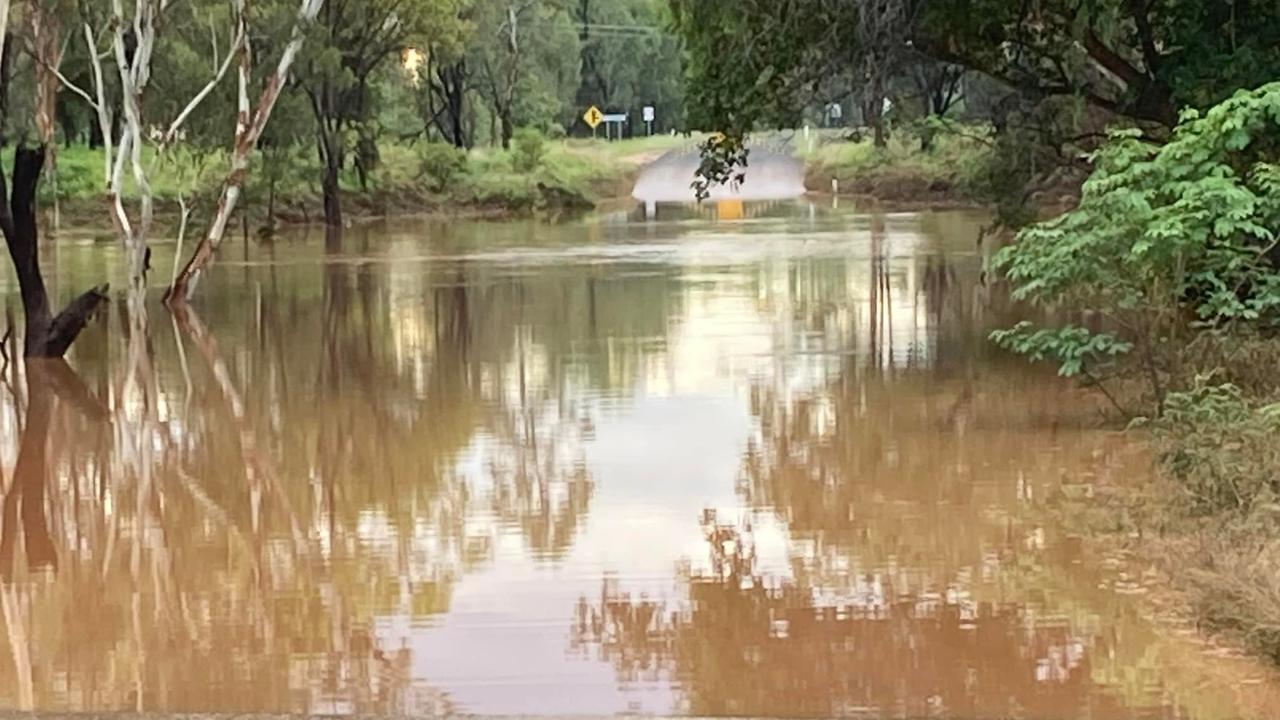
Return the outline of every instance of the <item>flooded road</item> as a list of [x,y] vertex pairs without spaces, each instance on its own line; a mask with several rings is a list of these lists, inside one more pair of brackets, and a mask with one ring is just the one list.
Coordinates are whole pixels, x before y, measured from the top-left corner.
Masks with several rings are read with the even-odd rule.
[[[993,353],[983,337],[1005,314],[981,283],[980,214],[863,215],[788,204],[732,210],[737,222],[715,222],[712,212],[662,210],[653,222],[608,212],[572,224],[425,222],[349,230],[342,238],[302,233],[226,250],[188,318],[152,309],[146,372],[124,382],[127,322],[120,302],[76,343],[67,366],[32,366],[0,392],[0,457],[5,485],[0,564],[5,643],[0,648],[0,706],[22,709],[346,713],[650,714],[982,718],[1234,718],[1233,695],[1171,661],[1165,639],[1139,616],[1131,597],[1145,589],[1141,574],[1082,561],[1079,543],[1038,523],[1037,501],[1146,471],[1147,461],[1119,435],[1098,429],[1095,404],[1055,378]],[[111,241],[81,238],[48,255],[61,298],[120,265]],[[174,248],[158,247],[154,266],[167,273]]]

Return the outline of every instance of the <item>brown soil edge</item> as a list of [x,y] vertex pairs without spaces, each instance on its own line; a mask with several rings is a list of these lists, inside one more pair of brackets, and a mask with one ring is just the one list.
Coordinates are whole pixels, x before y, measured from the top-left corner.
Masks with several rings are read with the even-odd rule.
[[[494,203],[461,202],[444,197],[423,194],[383,197],[352,195],[344,198],[343,213],[348,225],[359,225],[385,220],[417,217],[450,219],[507,220],[534,217],[542,213],[556,214],[560,208],[540,209],[529,206],[513,206]],[[111,227],[110,217],[104,203],[88,200],[72,200],[61,203],[59,225],[60,230],[109,231]],[[315,207],[304,213],[295,206],[278,209],[275,219],[274,230],[323,226],[323,215],[317,202]],[[248,231],[255,236],[267,235],[268,223],[264,207],[237,208],[228,225],[228,237],[242,235],[246,211],[249,219]],[[181,211],[177,203],[157,200],[155,204],[153,232],[163,236],[175,234],[180,224]],[[208,218],[207,208],[197,208],[189,217],[187,229],[188,238],[204,231]],[[42,223],[46,230],[52,227],[52,210],[46,206],[42,211]],[[591,200],[593,206],[610,199]]]
[[[1168,535],[1143,520],[1135,520],[1130,508],[1139,503],[1159,503],[1152,495],[1159,492],[1158,468],[1152,469],[1153,477],[1135,485],[1096,484],[1084,499],[1057,498],[1039,507],[1043,520],[1079,544],[1081,562],[1090,567],[1100,567],[1109,559],[1121,558],[1129,577],[1143,576],[1144,592],[1126,596],[1146,623],[1161,632],[1155,651],[1171,680],[1193,695],[1194,707],[1187,707],[1192,717],[1239,720],[1273,720],[1280,705],[1280,668],[1264,657],[1250,652],[1242,636],[1231,631],[1210,631],[1199,622],[1193,590],[1178,577],[1187,571],[1184,561],[1188,554],[1181,544],[1190,540],[1184,535]],[[1134,442],[1145,443],[1146,438],[1135,438]]]
[[[832,181],[836,181],[835,197],[855,199],[891,211],[962,209],[990,209],[991,202],[973,197],[954,178],[935,175],[919,168],[883,165],[869,168],[860,172],[828,166],[820,158],[807,162],[805,169],[805,187],[813,195],[832,198]],[[1031,204],[1041,209],[1042,217],[1051,217],[1078,203],[1082,178],[1064,177],[1055,183],[1038,189],[1028,197]]]

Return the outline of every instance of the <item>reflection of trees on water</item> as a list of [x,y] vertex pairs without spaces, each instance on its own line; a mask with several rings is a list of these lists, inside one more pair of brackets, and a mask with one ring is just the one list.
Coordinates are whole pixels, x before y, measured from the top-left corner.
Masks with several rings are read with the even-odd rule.
[[[245,708],[407,710],[408,687],[408,657],[402,650],[377,648],[367,627],[377,591],[360,585],[355,574],[373,570],[343,559],[331,546],[352,541],[356,530],[337,524],[332,538],[305,531],[317,525],[308,507],[291,501],[291,478],[272,454],[275,445],[254,417],[225,356],[198,316],[180,316],[185,335],[204,362],[212,382],[197,382],[189,413],[169,394],[157,392],[155,376],[131,364],[126,375],[138,391],[117,395],[109,414],[72,415],[57,384],[74,388],[74,375],[27,364],[29,402],[15,481],[7,489],[7,498],[30,498],[48,484],[47,504],[53,549],[31,542],[32,510],[24,508],[21,524],[6,517],[2,530],[10,548],[20,526],[26,531],[25,554],[31,567],[56,551],[57,572],[21,572],[4,585],[8,634],[12,652],[9,705],[26,707],[236,710]],[[110,446],[92,441],[103,434],[119,438]]]
[[[608,384],[634,373],[661,342],[670,300],[664,279],[641,277],[618,286],[575,275],[502,276],[464,262],[433,263],[417,275],[372,273],[334,241],[322,267],[241,277],[234,271],[208,280],[233,284],[213,292],[198,313],[155,322],[141,344],[84,344],[78,360],[109,417],[93,419],[31,386],[19,416],[29,431],[10,453],[21,476],[5,485],[4,547],[14,548],[13,581],[4,583],[11,660],[0,664],[0,701],[17,708],[428,713],[449,710],[448,698],[412,677],[409,649],[393,626],[446,611],[457,580],[491,558],[496,532],[518,531],[536,559],[562,556],[589,509],[593,484],[581,460],[581,442],[593,432],[590,414],[564,399],[574,384]],[[482,437],[488,444],[485,483],[458,473],[456,460]],[[656,339],[597,353],[615,330]],[[638,287],[656,291],[652,301],[634,303]],[[563,303],[596,302],[590,315]]]
[[[813,256],[800,253],[783,263],[763,262],[754,268],[758,310],[773,321],[773,332],[786,334],[777,338],[782,348],[800,353],[784,359],[791,363],[826,361],[829,376],[845,370],[895,371],[936,368],[948,373],[982,356],[987,325],[985,301],[973,292],[981,280],[978,266],[947,243],[890,217],[872,215],[850,230],[818,232],[811,241],[816,247]],[[839,248],[840,258],[829,256]]]
[[[598,597],[581,599],[574,610],[571,646],[612,663],[624,685],[671,681],[685,704],[678,709],[697,715],[804,716],[848,715],[994,717],[1130,716],[1174,717],[1178,711],[1155,692],[1137,701],[1093,679],[1098,657],[1109,664],[1112,647],[1092,614],[1048,614],[1054,602],[1023,604],[1013,576],[1041,561],[1043,530],[1013,522],[1027,498],[1054,486],[1065,473],[1086,477],[1125,471],[1090,438],[1056,434],[1078,417],[1065,393],[1024,374],[1001,374],[999,366],[982,366],[965,347],[980,330],[982,308],[966,294],[968,277],[942,260],[896,258],[888,247],[873,248],[866,272],[838,263],[791,263],[784,309],[799,326],[793,335],[828,343],[832,332],[846,333],[834,345],[859,348],[811,384],[788,383],[768,375],[752,385],[748,403],[758,426],[744,453],[739,488],[750,518],[728,525],[710,513],[705,522],[707,561],[688,563],[675,601],[630,595],[624,582],[607,577]],[[758,552],[757,533],[783,534],[784,563],[767,567]],[[822,300],[842,296],[831,289],[847,283],[866,292],[851,295],[849,309]],[[962,374],[938,369],[949,357],[971,365]]]
[[[753,276],[739,267],[625,261],[562,267],[516,258],[491,263],[467,256],[384,258],[360,251],[359,239],[327,237],[323,263],[284,242],[270,248],[280,262],[266,269],[234,268],[211,276],[198,315],[152,321],[149,335],[113,332],[81,340],[75,363],[110,417],[96,418],[50,395],[47,433],[38,432],[44,407],[34,391],[10,412],[32,429],[5,455],[23,469],[5,486],[3,528],[14,551],[13,578],[4,584],[12,661],[0,662],[1,702],[17,707],[420,713],[450,710],[448,699],[413,674],[404,628],[448,609],[458,581],[493,558],[498,534],[518,535],[535,563],[563,559],[590,510],[595,488],[582,457],[600,413],[659,370],[677,371],[673,342],[701,302],[713,321],[725,298],[758,326],[773,324],[768,309],[787,314],[800,351],[857,348],[869,320],[864,262],[801,257]],[[742,492],[757,507],[788,508],[796,532],[826,533],[818,557],[848,558],[841,514],[860,507],[848,476],[832,469],[809,487],[798,481],[808,466],[857,468],[878,491],[893,489],[890,454],[889,435],[914,419],[922,399],[894,403],[895,415],[856,414],[854,385],[836,399],[824,390],[786,400],[759,386],[752,399],[761,427]],[[737,552],[715,571],[684,572],[699,603],[670,606],[606,584],[598,608],[584,602],[578,638],[583,647],[608,647],[619,667],[640,678],[704,672],[716,653],[754,642],[756,617],[772,618],[804,598],[824,566],[798,570],[786,590]],[[911,287],[929,303],[933,285],[918,283],[920,266],[886,256],[875,268],[887,290],[878,302],[898,302]],[[743,669],[735,659],[709,677],[713,689],[693,707],[747,707],[712,696]],[[829,436],[831,427],[868,435],[867,446]],[[748,618],[737,636],[718,624]],[[893,328],[906,321],[895,305]]]
[[[688,576],[685,597],[674,603],[631,597],[606,579],[599,601],[580,600],[571,631],[571,645],[582,651],[593,649],[616,666],[622,682],[672,681],[679,690],[682,711],[698,716],[772,716],[1006,717],[1128,716],[1130,709],[1119,699],[1091,685],[1092,638],[1057,619],[1042,619],[1016,605],[974,600],[962,592],[934,593],[898,585],[892,575],[861,577],[840,594],[824,593],[800,580],[773,577],[758,568],[750,525],[720,525],[710,513],[705,524],[710,569]],[[1177,717],[1177,711],[1154,700],[1149,717]]]

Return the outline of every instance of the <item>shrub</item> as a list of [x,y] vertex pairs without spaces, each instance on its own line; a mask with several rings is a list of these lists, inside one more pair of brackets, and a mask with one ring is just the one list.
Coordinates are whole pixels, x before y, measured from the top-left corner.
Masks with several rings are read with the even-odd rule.
[[481,206],[500,208],[515,211],[524,211],[531,210],[537,201],[536,187],[525,177],[508,173],[490,172],[477,176],[468,174],[465,184],[457,195]]
[[465,151],[447,143],[432,142],[422,145],[419,151],[419,166],[422,176],[426,178],[431,188],[438,192],[444,191],[466,168],[467,156]]
[[1095,168],[1074,211],[1020,231],[1016,244],[999,252],[996,263],[1012,283],[1014,298],[1044,305],[1074,307],[1098,319],[1099,334],[1073,325],[1042,330],[1027,322],[993,337],[1003,346],[1031,357],[1055,359],[1064,375],[1090,372],[1095,364],[1132,351],[1158,413],[1172,376],[1186,377],[1178,351],[1206,332],[1228,335],[1254,335],[1280,325],[1280,275],[1274,262],[1276,231],[1280,226],[1280,166],[1274,162],[1280,143],[1280,82],[1241,93],[1201,115],[1187,111],[1168,144],[1158,146],[1144,140],[1137,131],[1117,131],[1094,157]]
[[1164,416],[1151,425],[1165,474],[1184,492],[1185,505],[1192,515],[1207,515],[1225,511],[1246,513],[1261,504],[1273,502],[1280,497],[1280,445],[1275,440],[1280,434],[1280,405],[1253,408],[1238,387],[1229,384],[1212,386],[1201,384],[1189,391],[1169,393]]
[[541,133],[533,128],[521,128],[514,132],[512,150],[512,165],[517,172],[530,173],[538,169],[542,162],[546,152],[545,141]]

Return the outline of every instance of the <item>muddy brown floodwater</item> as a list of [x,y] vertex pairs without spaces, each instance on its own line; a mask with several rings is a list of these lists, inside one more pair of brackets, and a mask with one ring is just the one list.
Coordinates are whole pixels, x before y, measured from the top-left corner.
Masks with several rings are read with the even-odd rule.
[[[349,230],[340,238],[302,232],[227,250],[185,319],[152,307],[148,342],[128,346],[121,302],[82,335],[66,365],[32,366],[0,388],[0,462],[4,476],[0,586],[6,642],[0,645],[0,707],[54,711],[615,714],[997,718],[1229,718],[1239,714],[1236,689],[1206,680],[1182,642],[1146,622],[1133,599],[1149,589],[1144,574],[1119,562],[1088,563],[1078,541],[1040,523],[1040,499],[1147,472],[1141,448],[1098,425],[1095,404],[1058,379],[992,352],[983,337],[1009,313],[981,283],[980,214],[865,215],[798,202],[711,211],[605,212],[571,224],[425,222]],[[115,274],[120,252],[110,240],[73,236],[45,255],[61,297]],[[167,275],[174,248],[160,245],[153,266]]]

